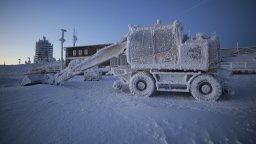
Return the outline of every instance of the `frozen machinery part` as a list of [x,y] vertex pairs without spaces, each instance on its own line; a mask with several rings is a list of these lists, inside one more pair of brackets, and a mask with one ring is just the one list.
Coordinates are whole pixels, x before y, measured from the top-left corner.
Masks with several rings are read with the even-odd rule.
[[98,81],[102,79],[102,74],[98,66],[95,66],[91,68],[84,71],[84,81]]

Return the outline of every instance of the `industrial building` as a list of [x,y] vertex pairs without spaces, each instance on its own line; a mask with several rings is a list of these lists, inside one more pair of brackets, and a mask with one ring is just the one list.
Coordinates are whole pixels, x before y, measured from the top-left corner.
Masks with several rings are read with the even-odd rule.
[[[65,47],[66,53],[66,66],[68,66],[68,64],[69,64],[71,60],[78,59],[83,59],[88,57],[91,56],[97,52],[97,50],[99,50],[105,47],[105,46],[109,46],[111,44],[96,44],[98,45],[93,45],[77,46]],[[109,66],[110,64],[110,62],[108,61],[104,63],[99,66]]]
[[45,35],[44,37],[43,35],[43,40],[38,39],[40,40],[36,42],[36,46],[34,59],[34,63],[47,62],[52,61],[53,59],[53,44],[52,44],[47,40],[46,39]]
[[221,51],[221,55],[223,58],[233,56],[235,56],[239,54],[243,54],[256,53],[256,47],[239,47],[235,48],[223,48],[219,51]]
[[[87,57],[91,56],[97,52],[97,50],[99,50],[107,46],[112,45],[110,44],[98,44],[94,45],[91,45],[79,46],[65,47],[66,51],[66,65],[67,67],[71,60],[78,59],[83,59]],[[127,65],[128,64],[125,55],[121,55],[117,58],[113,58],[108,61],[103,63],[99,65],[100,67],[109,66]]]

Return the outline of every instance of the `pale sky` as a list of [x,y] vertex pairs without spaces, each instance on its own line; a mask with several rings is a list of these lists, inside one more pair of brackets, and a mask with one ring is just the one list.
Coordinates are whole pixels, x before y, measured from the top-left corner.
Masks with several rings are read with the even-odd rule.
[[0,0],[0,65],[4,63],[9,64],[18,64],[19,57],[24,63],[28,56],[33,60],[35,53],[35,43],[44,36],[54,45],[54,51],[53,56],[58,59],[60,56],[60,46],[61,28],[67,29],[65,36],[66,41],[63,46],[72,46],[72,40],[73,28],[76,27],[78,39],[77,45],[82,45],[108,43],[113,43],[121,39],[128,31],[128,24],[143,25],[151,25],[155,24],[157,19],[161,20],[163,24],[171,23],[176,19],[182,22],[184,27],[183,33],[190,33],[192,36],[199,32],[203,32],[208,35],[216,32],[220,39],[222,48],[236,47],[236,43],[239,42],[239,46],[256,46],[256,0],[105,0],[21,0]]

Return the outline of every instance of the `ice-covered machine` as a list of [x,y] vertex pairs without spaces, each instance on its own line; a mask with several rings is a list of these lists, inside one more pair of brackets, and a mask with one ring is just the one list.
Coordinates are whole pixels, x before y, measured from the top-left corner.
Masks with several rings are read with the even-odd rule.
[[227,87],[222,75],[223,71],[219,67],[220,59],[219,48],[219,42],[217,37],[214,33],[210,38],[201,33],[197,34],[195,38],[191,38],[183,39],[182,30],[182,25],[176,21],[172,24],[163,25],[159,24],[151,26],[129,26],[129,31],[125,38],[115,44],[106,47],[100,50],[94,55],[87,59],[81,61],[72,67],[68,67],[53,76],[48,76],[46,82],[52,84],[60,84],[78,74],[79,73],[119,55],[125,53],[129,65],[112,68],[113,75],[120,77],[120,80],[114,82],[113,87],[118,90],[128,88],[132,94],[140,96],[151,96],[155,90],[160,91],[190,92],[198,100],[204,100],[208,101],[212,100],[216,100],[221,96],[223,89]]
[[132,94],[143,96],[150,96],[155,90],[160,91],[191,92],[194,97],[199,100],[217,100],[222,93],[223,88],[227,88],[225,81],[220,73],[224,73],[219,68],[220,58],[219,49],[220,51],[219,42],[215,33],[211,37],[207,37],[203,34],[199,32],[195,38],[183,39],[182,30],[182,25],[176,21],[172,24],[166,25],[140,26],[129,26],[129,33],[127,37],[127,51],[126,49],[127,60],[130,65],[127,67],[119,67],[113,68],[114,75],[119,76],[120,80],[116,81],[112,86],[116,89],[120,89],[128,87]]

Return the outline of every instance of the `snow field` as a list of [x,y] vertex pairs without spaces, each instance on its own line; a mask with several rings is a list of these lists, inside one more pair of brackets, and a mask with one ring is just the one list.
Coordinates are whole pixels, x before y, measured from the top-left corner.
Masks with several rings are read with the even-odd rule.
[[231,82],[236,92],[234,96],[222,96],[220,101],[214,102],[203,102],[197,101],[188,93],[155,92],[152,97],[136,97],[127,92],[116,92],[112,87],[113,82],[118,79],[111,76],[105,77],[100,81],[83,81],[83,76],[76,76],[62,86],[46,85],[37,85],[26,87],[19,86],[22,76],[0,76],[0,143],[24,143],[28,144],[39,143],[37,144],[55,143],[59,144],[68,143],[80,144],[85,143],[143,143],[148,144],[185,143],[225,143],[229,144],[238,143],[247,143],[252,144],[256,142],[256,108],[255,104],[256,100],[255,90],[256,75],[237,75],[232,78]]

